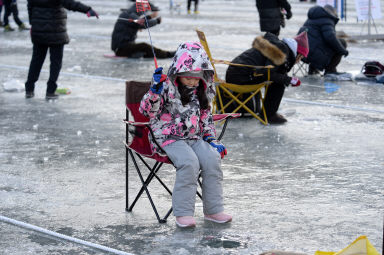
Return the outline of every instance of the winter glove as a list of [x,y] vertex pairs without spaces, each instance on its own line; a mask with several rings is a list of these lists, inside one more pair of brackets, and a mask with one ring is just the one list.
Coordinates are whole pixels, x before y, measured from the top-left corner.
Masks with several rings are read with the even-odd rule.
[[153,83],[150,88],[152,92],[156,94],[160,94],[163,88],[163,83],[167,78],[167,76],[163,74],[162,73],[163,68],[162,67],[158,67],[155,71],[153,75]]
[[86,14],[89,18],[90,17],[95,16],[98,20],[99,17],[97,13],[91,8]]
[[295,77],[292,77],[290,83],[291,86],[293,87],[297,87],[301,85],[301,80],[300,82],[299,78]]
[[286,19],[288,19],[289,20],[292,16],[292,12],[290,11],[286,11]]
[[145,19],[143,18],[139,19],[135,22],[138,24],[142,26],[144,26],[145,22]]
[[344,54],[343,53],[344,57],[347,57],[349,55],[349,51],[347,49]]
[[159,24],[161,23],[161,17],[158,17],[156,20],[158,25]]
[[203,140],[207,142],[219,152],[221,156],[221,158],[224,158],[225,155],[227,155],[227,151],[224,145],[221,144],[220,141],[216,140],[213,136],[208,135],[203,137]]

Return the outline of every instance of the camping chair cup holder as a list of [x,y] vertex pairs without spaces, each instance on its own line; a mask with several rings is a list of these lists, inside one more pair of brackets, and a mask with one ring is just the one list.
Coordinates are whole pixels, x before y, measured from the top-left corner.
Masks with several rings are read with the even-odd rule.
[[[267,66],[255,66],[232,63],[228,61],[213,59],[204,33],[200,30],[196,30],[199,39],[206,52],[207,53],[215,72],[214,79],[216,86],[216,97],[214,101],[214,113],[235,113],[242,109],[267,126],[268,122],[264,106],[265,95],[267,95],[268,87],[272,82],[270,79],[270,70],[275,67],[271,65]],[[267,75],[266,80],[258,84],[243,85],[228,83],[218,77],[215,66],[215,64],[222,64],[252,68],[255,70],[255,76],[260,76],[264,74],[257,74],[257,70],[263,69],[267,69]],[[260,114],[250,109],[246,104],[257,95],[260,102]],[[228,107],[235,102],[239,105],[234,109],[229,111]],[[223,97],[224,96],[229,98],[229,102],[224,102]]]
[[[149,189],[150,184],[153,179],[157,180],[170,196],[172,196],[172,192],[162,180],[160,170],[164,164],[173,164],[167,156],[160,155],[152,152],[149,141],[148,134],[151,133],[153,138],[153,132],[149,124],[149,119],[141,114],[139,111],[140,102],[145,93],[150,89],[150,82],[127,81],[126,84],[126,118],[124,121],[126,128],[126,137],[125,141],[126,153],[126,203],[125,207],[127,212],[132,212],[132,211],[144,192],[145,192],[157,219],[159,223],[165,223],[172,212],[172,206],[163,217],[160,217],[157,206],[156,206]],[[129,205],[129,167],[130,159],[141,181],[141,186],[132,203]],[[240,116],[240,114],[232,113],[230,114],[214,114],[213,118],[215,122],[224,121],[218,140],[221,140],[225,132],[229,120]],[[148,173],[144,178],[144,172],[141,168],[147,168]],[[151,164],[146,159],[151,159],[155,162]],[[200,192],[198,190],[197,195],[202,199]],[[201,188],[201,182],[199,177],[198,182]],[[130,117],[134,117],[131,122]],[[138,162],[143,163],[140,166]],[[160,145],[156,143],[160,149]]]

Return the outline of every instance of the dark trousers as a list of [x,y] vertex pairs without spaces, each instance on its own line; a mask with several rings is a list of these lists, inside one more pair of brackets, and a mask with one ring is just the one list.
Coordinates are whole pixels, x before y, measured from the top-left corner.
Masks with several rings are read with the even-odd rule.
[[12,3],[12,0],[4,0],[4,7],[5,11],[4,16],[4,26],[8,25],[9,23],[9,17],[12,13],[13,15],[13,17],[18,26],[20,26],[22,23],[18,16],[18,10],[17,5],[16,3]]
[[33,51],[32,58],[30,64],[27,82],[25,84],[25,88],[26,92],[33,92],[35,88],[35,83],[38,79],[45,59],[47,54],[49,48],[50,54],[50,72],[49,79],[47,83],[47,88],[46,93],[50,93],[50,94],[54,93],[57,87],[57,81],[62,65],[64,45],[58,45],[50,46],[46,45],[34,44],[33,47]]
[[194,1],[195,2],[194,5],[194,11],[198,11],[198,0],[187,0],[187,10],[190,10],[191,6],[191,2]]
[[[338,65],[341,61],[341,59],[343,55],[338,54],[334,54],[332,58],[331,59],[330,63],[328,65],[325,69],[325,73],[332,73],[337,72],[337,69],[336,69]],[[345,40],[341,38],[339,38],[340,43],[345,47],[343,48],[347,48],[347,44]]]
[[[151,45],[150,45],[146,43],[128,43],[122,47],[117,49],[115,53],[118,56],[122,56],[134,58],[138,58],[142,57],[147,58],[153,58],[154,56],[153,54]],[[173,57],[170,52],[162,50],[158,48],[154,47],[154,50],[156,57],[160,59]]]
[[267,94],[265,98],[264,105],[267,117],[268,118],[274,115],[278,110],[285,90],[285,86],[281,84],[273,83],[268,87],[268,89]]

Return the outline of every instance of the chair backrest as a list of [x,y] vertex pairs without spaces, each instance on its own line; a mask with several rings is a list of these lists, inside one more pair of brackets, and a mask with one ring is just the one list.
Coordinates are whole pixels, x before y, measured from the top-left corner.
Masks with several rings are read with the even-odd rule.
[[[128,81],[126,83],[126,94],[125,99],[126,107],[127,111],[131,113],[134,122],[149,122],[149,118],[146,117],[140,113],[139,109],[141,100],[150,87],[150,82]],[[151,148],[148,136],[149,130],[146,126],[135,126],[135,130],[132,130],[133,135],[132,140],[128,145],[131,149],[142,155],[146,156],[165,163],[170,163],[169,158],[156,154],[154,154]]]
[[[149,89],[150,83],[148,82],[126,81],[126,108],[128,112],[130,112],[133,118],[133,121],[138,122],[147,122],[150,120],[140,113],[139,110],[141,100],[144,95]],[[133,149],[137,152],[141,154],[148,155],[152,154],[148,138],[148,129],[144,127],[135,127],[133,138],[132,142],[128,146]]]
[[217,75],[217,74],[213,59],[209,48],[208,43],[205,36],[204,32],[200,31],[201,30],[196,30],[199,40],[207,54],[214,69],[214,80],[215,82],[219,82],[220,80]]

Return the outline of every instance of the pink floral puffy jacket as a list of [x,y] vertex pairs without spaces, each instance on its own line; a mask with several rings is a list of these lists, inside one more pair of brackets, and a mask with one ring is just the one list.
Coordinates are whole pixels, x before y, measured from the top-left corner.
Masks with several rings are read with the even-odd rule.
[[[191,102],[183,106],[177,86],[175,82],[177,74],[183,72],[190,72],[203,71],[203,81],[205,84],[205,92],[210,103],[215,95],[215,88],[213,80],[214,70],[210,62],[207,54],[199,42],[187,42],[180,45],[177,50],[172,63],[168,71],[168,76],[167,80],[163,82],[163,89],[161,94],[156,94],[149,90],[142,98],[139,111],[145,116],[150,118],[150,124],[154,132],[154,135],[158,143],[163,147],[178,140],[185,139],[200,139],[206,135],[216,136],[216,132],[213,121],[210,109],[200,109],[199,101],[196,94],[192,94]],[[154,152],[161,153],[150,136],[151,145]]]

